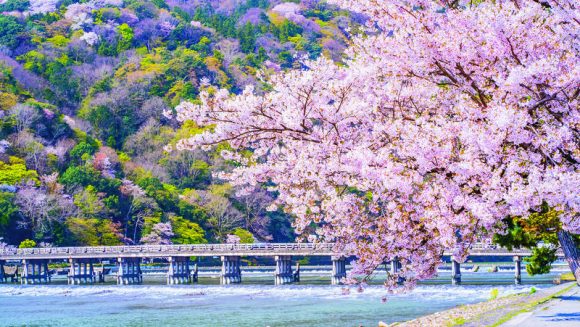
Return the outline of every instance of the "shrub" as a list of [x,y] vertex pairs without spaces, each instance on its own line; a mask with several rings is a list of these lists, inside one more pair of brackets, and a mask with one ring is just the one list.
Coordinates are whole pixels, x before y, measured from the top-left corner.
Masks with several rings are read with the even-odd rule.
[[20,243],[19,248],[33,248],[37,246],[36,242],[34,240],[26,239]]
[[493,300],[497,298],[499,294],[499,290],[495,288],[491,290],[490,300]]

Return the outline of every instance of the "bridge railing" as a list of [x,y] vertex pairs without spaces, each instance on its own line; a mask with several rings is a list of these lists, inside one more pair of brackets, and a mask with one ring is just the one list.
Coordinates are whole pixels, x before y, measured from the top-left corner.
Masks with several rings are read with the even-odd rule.
[[[142,254],[152,256],[164,256],[161,254],[206,255],[228,255],[227,253],[234,255],[241,253],[263,255],[292,252],[298,255],[307,253],[332,254],[334,249],[334,243],[258,243],[254,244],[200,244],[182,245],[178,244],[170,245],[149,245],[115,246],[75,247],[31,248],[18,249],[13,247],[0,248],[0,255],[4,257],[49,256],[59,257],[78,256],[95,254],[100,257],[109,256]],[[520,255],[526,256],[532,253],[527,249],[514,249],[510,250],[488,243],[475,243],[470,245],[470,252],[479,255],[505,254]],[[445,255],[450,255],[451,251],[445,251]],[[562,256],[561,250],[556,254]]]
[[24,248],[20,249],[12,248],[8,248],[0,249],[0,255],[8,256],[33,255],[63,255],[96,254],[127,254],[150,253],[190,253],[213,252],[222,253],[227,251],[238,252],[270,252],[274,253],[283,250],[291,250],[298,251],[302,250],[311,251],[321,251],[328,252],[332,251],[334,244],[330,243],[259,243],[255,244],[205,244],[183,245],[144,245],[122,246],[73,247],[33,248]]

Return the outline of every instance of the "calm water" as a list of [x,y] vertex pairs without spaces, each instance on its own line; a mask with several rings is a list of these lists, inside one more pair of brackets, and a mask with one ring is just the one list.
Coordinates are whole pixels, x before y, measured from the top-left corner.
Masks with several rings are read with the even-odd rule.
[[[146,277],[146,285],[136,286],[97,285],[91,286],[68,286],[57,279],[55,285],[39,286],[0,285],[0,326],[226,326],[376,326],[378,321],[392,322],[407,320],[463,304],[488,300],[492,288],[499,288],[500,296],[518,292],[528,292],[532,286],[537,288],[550,287],[549,282],[559,273],[531,278],[524,276],[524,286],[509,285],[513,280],[512,272],[486,273],[463,273],[464,285],[456,287],[449,285],[449,273],[441,272],[439,277],[428,284],[420,285],[411,293],[403,295],[391,295],[384,304],[382,299],[386,294],[381,285],[371,285],[362,293],[352,290],[347,294],[341,286],[329,286],[329,278],[317,276],[326,271],[313,271],[303,275],[303,282],[299,285],[274,286],[269,272],[254,271],[243,274],[243,285],[216,286],[218,279],[209,272],[202,274],[199,285],[173,286],[162,285],[163,276],[153,274]],[[494,285],[478,285],[484,281],[493,281]]]

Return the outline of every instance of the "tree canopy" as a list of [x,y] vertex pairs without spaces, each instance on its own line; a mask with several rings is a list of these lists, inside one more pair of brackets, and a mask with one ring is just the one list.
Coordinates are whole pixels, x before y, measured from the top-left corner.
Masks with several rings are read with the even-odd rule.
[[[578,33],[577,8],[572,2],[500,1],[464,1],[444,2],[427,0],[382,2],[359,0],[333,2],[371,17],[366,32],[354,38],[342,66],[326,58],[302,62],[304,68],[273,76],[267,82],[271,91],[263,94],[248,85],[241,95],[210,88],[201,94],[201,103],[184,102],[177,107],[178,119],[214,128],[177,143],[179,150],[203,149],[227,141],[233,149],[222,153],[226,159],[237,161],[240,166],[225,175],[232,184],[250,191],[265,182],[279,194],[272,209],[279,205],[296,216],[295,230],[311,240],[336,241],[339,250],[358,257],[351,275],[369,276],[382,263],[398,258],[404,264],[399,274],[391,275],[385,285],[395,289],[401,276],[411,288],[416,281],[434,275],[444,249],[453,249],[455,258],[464,259],[470,245],[482,238],[506,229],[505,218],[511,216],[531,220],[544,204],[556,211],[561,230],[558,236],[573,273],[580,274],[578,250],[569,233],[580,234],[579,123],[579,86],[577,41]],[[235,152],[245,148],[254,149],[249,159]]]

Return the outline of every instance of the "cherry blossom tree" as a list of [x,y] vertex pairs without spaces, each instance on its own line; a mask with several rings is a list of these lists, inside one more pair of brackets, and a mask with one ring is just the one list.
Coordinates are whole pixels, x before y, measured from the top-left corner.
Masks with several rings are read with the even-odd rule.
[[231,234],[227,234],[226,239],[226,243],[231,244],[239,244],[240,242],[240,237],[236,235]]
[[172,244],[171,239],[174,235],[172,228],[171,223],[167,222],[168,223],[158,223],[154,225],[150,233],[141,238],[141,243],[146,244],[152,244],[165,245]]
[[243,196],[235,197],[235,199],[240,205],[240,211],[243,215],[243,227],[255,235],[262,240],[272,240],[273,238],[269,231],[270,225],[270,219],[267,215],[267,208],[270,203],[272,203],[273,197],[263,190],[258,189],[251,193]]
[[20,187],[15,195],[14,202],[19,207],[21,219],[18,222],[18,228],[29,228],[36,234],[48,240],[53,239],[55,225],[63,222],[70,217],[77,213],[77,208],[70,197],[57,193],[49,193],[46,189],[37,187],[32,185],[25,185]]
[[[268,81],[272,91],[262,95],[248,87],[239,95],[209,88],[201,96],[201,104],[183,103],[177,108],[179,121],[193,120],[200,125],[213,125],[212,130],[181,141],[176,148],[182,150],[210,147],[226,140],[235,151],[222,153],[226,158],[240,162],[239,168],[221,176],[247,193],[265,182],[279,194],[272,207],[281,206],[296,217],[295,228],[298,233],[322,241],[336,242],[338,251],[357,257],[351,277],[368,276],[382,263],[398,258],[403,266],[400,273],[388,276],[385,286],[394,291],[401,276],[408,288],[418,280],[434,276],[444,250],[452,248],[458,261],[464,259],[471,244],[480,238],[503,230],[502,219],[508,216],[527,216],[546,204],[558,211],[562,226],[558,235],[571,269],[580,281],[580,258],[570,234],[580,234],[579,113],[580,76],[578,40],[580,13],[573,1],[499,0],[495,1],[371,0],[332,0],[331,2],[370,17],[365,35],[354,36],[343,66],[323,58],[302,63],[307,68],[273,76]],[[249,158],[238,155],[236,149],[253,148],[253,155]]]

